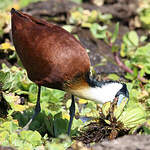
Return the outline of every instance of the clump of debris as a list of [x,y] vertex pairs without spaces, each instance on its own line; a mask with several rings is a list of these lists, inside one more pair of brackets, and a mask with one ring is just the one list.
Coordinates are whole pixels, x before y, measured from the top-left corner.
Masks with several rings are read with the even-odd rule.
[[145,111],[142,107],[138,106],[136,107],[130,104],[128,104],[128,100],[126,99],[122,100],[121,104],[119,105],[117,105],[118,100],[116,99],[115,98],[113,102],[106,102],[100,109],[100,117],[96,120],[92,121],[87,125],[80,131],[80,135],[76,137],[73,138],[76,140],[81,141],[86,144],[95,143],[101,142],[105,140],[112,140],[118,137],[120,137],[129,134],[133,134],[139,127],[140,126],[146,121],[146,115]]

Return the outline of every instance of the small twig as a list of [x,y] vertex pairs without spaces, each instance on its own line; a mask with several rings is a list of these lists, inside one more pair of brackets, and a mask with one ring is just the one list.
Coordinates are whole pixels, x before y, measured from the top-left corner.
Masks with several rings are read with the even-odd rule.
[[[125,65],[123,62],[121,62],[117,53],[118,52],[114,52],[113,54],[116,62],[120,68],[121,68],[125,71],[131,74],[133,74],[133,70],[132,70],[126,66]],[[137,78],[141,81],[141,82],[146,83],[147,81],[148,80],[143,77],[140,77],[139,74]]]
[[125,71],[129,73],[133,74],[133,71],[122,63],[119,58],[117,52],[114,52],[113,54],[116,62],[120,68],[121,68]]

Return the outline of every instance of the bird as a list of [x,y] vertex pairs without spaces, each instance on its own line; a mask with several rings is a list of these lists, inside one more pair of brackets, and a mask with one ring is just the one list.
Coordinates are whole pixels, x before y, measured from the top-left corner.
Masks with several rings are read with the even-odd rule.
[[119,95],[129,99],[129,92],[127,88],[126,84],[118,81],[97,81],[90,73],[90,67],[91,65],[90,60],[85,48],[81,44],[73,35],[61,27],[55,24],[46,21],[41,19],[38,19],[28,14],[13,8],[11,10],[11,26],[13,43],[15,47],[17,53],[23,65],[27,72],[29,79],[38,85],[38,93],[37,100],[34,113],[32,117],[29,121],[24,128],[28,129],[30,124],[35,118],[41,110],[40,104],[40,100],[41,86],[64,91],[70,93],[72,101],[70,108],[70,119],[67,132],[70,136],[71,128],[72,124],[75,113],[75,96],[86,99],[95,101],[102,104],[108,101],[113,101],[114,98],[119,98]]

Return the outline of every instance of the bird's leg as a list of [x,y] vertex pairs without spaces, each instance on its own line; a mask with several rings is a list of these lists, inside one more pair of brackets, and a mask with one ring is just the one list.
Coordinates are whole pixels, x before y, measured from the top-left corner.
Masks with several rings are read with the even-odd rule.
[[68,135],[70,135],[71,128],[73,120],[75,113],[75,100],[73,94],[72,97],[72,101],[69,111],[70,109],[70,119],[68,129]]
[[40,100],[41,86],[38,86],[38,93],[37,100],[35,108],[34,113],[32,117],[29,121],[23,128],[23,130],[28,130],[31,123],[39,113],[41,111]]

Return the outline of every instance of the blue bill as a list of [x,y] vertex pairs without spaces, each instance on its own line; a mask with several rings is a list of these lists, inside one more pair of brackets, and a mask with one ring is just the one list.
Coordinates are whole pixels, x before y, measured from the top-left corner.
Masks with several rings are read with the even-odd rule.
[[122,101],[126,102],[126,105],[128,103],[129,99],[130,98],[126,97],[122,94],[120,94],[118,98],[117,106],[118,106],[122,103],[120,102],[124,102]]

